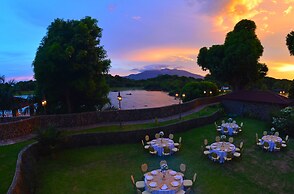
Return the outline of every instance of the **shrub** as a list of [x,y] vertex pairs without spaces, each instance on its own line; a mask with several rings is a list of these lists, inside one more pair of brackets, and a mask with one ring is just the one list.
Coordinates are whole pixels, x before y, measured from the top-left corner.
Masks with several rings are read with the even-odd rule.
[[55,148],[60,138],[60,132],[56,127],[50,126],[45,128],[41,128],[38,130],[38,134],[37,139],[39,143],[43,146],[51,149]]
[[273,117],[272,118],[272,124],[278,131],[283,132],[284,132],[290,135],[294,135],[294,107],[287,107],[283,109],[282,109],[278,112],[274,113]]

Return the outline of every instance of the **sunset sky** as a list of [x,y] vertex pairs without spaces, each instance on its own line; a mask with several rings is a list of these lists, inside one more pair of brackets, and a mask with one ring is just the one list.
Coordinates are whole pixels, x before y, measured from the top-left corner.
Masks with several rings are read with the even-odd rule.
[[47,1],[43,0],[1,0],[0,7],[0,75],[5,75],[6,79],[28,80],[33,78],[33,70],[31,65],[40,42],[47,32],[47,27],[55,18],[72,19],[79,19],[89,16],[97,19],[99,27],[103,28],[102,44],[112,62],[110,72],[113,76],[117,74],[123,76],[149,69],[174,68],[185,70],[202,75],[209,73],[201,70],[196,62],[199,49],[204,46],[209,47],[215,44],[223,44],[227,33],[232,30],[236,23],[242,19],[251,19],[257,24],[257,35],[264,47],[264,53],[260,60],[261,63],[266,63],[269,68],[268,76],[279,78],[294,79],[294,56],[290,56],[285,40],[288,33],[294,30],[294,0],[98,0],[53,0]]

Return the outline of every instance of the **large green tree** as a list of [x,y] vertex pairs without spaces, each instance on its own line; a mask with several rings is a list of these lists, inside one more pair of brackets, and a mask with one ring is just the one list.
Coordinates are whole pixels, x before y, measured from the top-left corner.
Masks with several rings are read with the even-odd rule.
[[110,62],[104,49],[100,44],[100,40],[102,36],[102,29],[98,27],[97,20],[90,17],[85,17],[84,19],[78,20],[70,20],[56,19],[50,24],[46,35],[42,40],[38,48],[33,65],[37,86],[38,94],[47,100],[47,111],[54,113],[67,112],[67,113],[84,111],[85,110],[95,110],[105,104],[108,100],[107,96],[108,92],[108,87],[105,82],[105,77],[110,67]]
[[209,70],[212,77],[221,82],[230,84],[233,88],[235,90],[243,89],[250,84],[256,81],[265,76],[268,70],[267,65],[259,63],[259,59],[262,55],[263,51],[263,47],[260,42],[255,33],[256,27],[255,23],[253,21],[244,19],[236,24],[233,31],[227,33],[224,45],[213,45],[212,47],[208,48],[205,47],[201,48],[197,58],[197,62],[200,67],[204,70]]
[[294,31],[292,31],[287,35],[286,40],[286,44],[290,53],[290,55],[294,55]]

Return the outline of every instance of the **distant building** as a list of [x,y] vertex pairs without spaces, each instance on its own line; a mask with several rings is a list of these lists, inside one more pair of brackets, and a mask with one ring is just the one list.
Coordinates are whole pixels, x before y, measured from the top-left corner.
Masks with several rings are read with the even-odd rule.
[[233,92],[226,95],[220,97],[223,104],[226,112],[232,115],[236,115],[247,116],[256,118],[264,120],[271,120],[271,113],[287,106],[293,105],[293,101],[285,97],[270,91],[236,91],[238,92]]

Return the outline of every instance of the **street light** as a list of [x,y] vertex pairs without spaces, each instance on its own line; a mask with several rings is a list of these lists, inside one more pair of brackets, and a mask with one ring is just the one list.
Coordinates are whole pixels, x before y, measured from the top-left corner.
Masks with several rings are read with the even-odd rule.
[[121,106],[122,96],[121,97],[120,92],[118,92],[118,96],[117,97],[119,104],[119,110],[121,110]]
[[179,119],[181,119],[181,114],[182,110],[181,105],[182,107],[181,103],[182,105],[182,99],[184,99],[186,95],[185,94],[184,92],[182,95],[179,95],[179,93],[177,93],[174,95],[176,96],[174,97],[179,99],[179,104],[180,110]]
[[[118,92],[118,93],[117,99],[119,104],[118,111],[118,115],[120,110],[121,110],[121,106],[122,96],[121,97],[120,92]],[[122,122],[120,116],[119,114],[119,116],[120,128],[122,126]]]
[[41,103],[44,108],[44,112],[46,115],[46,107],[47,103],[46,99],[43,99]]

